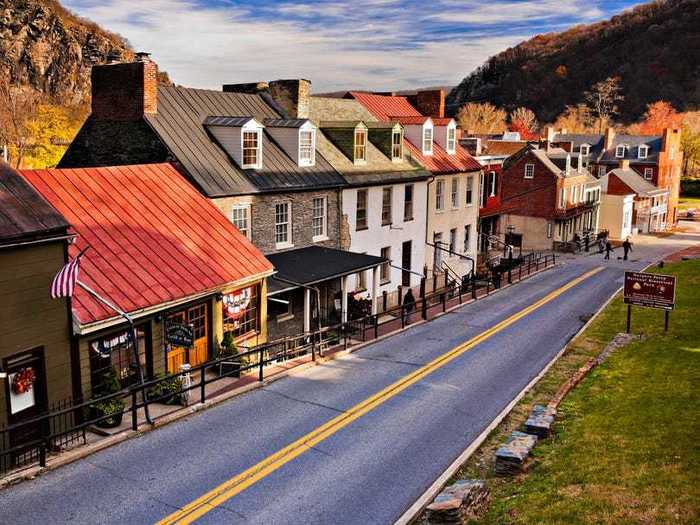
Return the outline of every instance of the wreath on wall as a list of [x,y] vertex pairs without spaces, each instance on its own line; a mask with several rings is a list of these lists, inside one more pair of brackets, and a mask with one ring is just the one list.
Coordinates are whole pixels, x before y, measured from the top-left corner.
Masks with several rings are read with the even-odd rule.
[[34,369],[31,367],[26,367],[21,369],[14,375],[11,386],[12,392],[16,395],[21,395],[30,391],[33,387],[36,380],[36,375]]

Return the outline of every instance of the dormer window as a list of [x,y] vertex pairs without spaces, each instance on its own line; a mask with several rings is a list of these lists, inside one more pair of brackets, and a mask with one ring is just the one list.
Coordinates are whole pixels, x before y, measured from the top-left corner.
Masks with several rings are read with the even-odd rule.
[[262,132],[259,130],[251,130],[243,131],[242,136],[242,169],[257,169],[261,167],[262,163]]
[[452,154],[456,153],[456,128],[451,126],[447,130],[447,138],[446,145],[447,143],[446,149],[447,153]]
[[392,161],[398,161],[402,160],[403,156],[403,134],[402,129],[398,128],[393,130],[392,135],[392,144],[391,155]]
[[366,128],[357,128],[354,133],[354,163],[362,162],[366,162],[367,148],[367,132]]
[[624,158],[627,147],[626,145],[620,145],[616,147],[616,158]]
[[590,154],[590,145],[586,144],[582,144],[580,147],[580,154],[586,156]]
[[428,155],[432,155],[433,149],[432,144],[433,146],[433,128],[426,126],[423,129],[423,154]]
[[648,153],[649,147],[645,145],[642,145],[638,147],[638,158],[641,159],[645,159],[648,157]]
[[299,166],[313,166],[315,163],[315,130],[302,130],[299,131]]

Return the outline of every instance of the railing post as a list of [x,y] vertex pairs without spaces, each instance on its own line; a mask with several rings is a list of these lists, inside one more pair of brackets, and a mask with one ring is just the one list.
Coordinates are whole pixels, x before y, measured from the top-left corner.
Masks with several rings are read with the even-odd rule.
[[340,326],[342,326],[344,330],[344,350],[346,350],[348,345],[348,324],[350,323],[346,323]]
[[446,310],[446,299],[447,293],[446,288],[445,290],[441,295],[442,304],[442,308],[443,314]]
[[39,454],[39,463],[40,467],[46,467],[46,443],[45,439],[42,438],[40,445]]
[[490,292],[490,284],[491,280],[489,279],[487,279],[486,287],[487,289],[486,295],[488,295]]
[[378,337],[378,314],[375,314],[374,317],[374,336],[376,340]]
[[[131,400],[132,406],[131,408],[132,430],[136,431],[138,429],[137,406],[137,393],[135,389],[131,393]],[[145,398],[145,392],[144,395]]]
[[401,310],[401,325],[402,329],[405,328],[405,309],[403,305],[400,306]]
[[[201,404],[204,404],[206,400],[206,367],[202,367],[200,374],[200,400]],[[240,374],[240,357],[239,359],[239,376]]]
[[261,382],[263,381],[263,377],[264,355],[264,350],[261,348],[259,352],[259,381]]
[[425,296],[424,294],[422,298],[421,309],[421,316],[423,320],[427,320],[427,301]]
[[462,302],[462,287],[463,289],[462,283],[458,283],[458,289],[459,303],[461,306]]
[[388,295],[386,290],[383,290],[382,293],[382,299],[383,311],[386,312],[388,308]]
[[528,257],[528,266],[527,273],[529,276],[531,268],[531,264],[532,256]]
[[475,271],[472,270],[471,279],[471,289],[472,297],[475,301],[477,297],[476,290],[476,275]]
[[448,281],[449,277],[448,270],[446,267],[444,270],[445,288],[449,287],[448,286]]
[[[312,362],[314,362],[316,361],[315,350],[315,334],[313,331],[311,334],[311,342],[312,358]],[[285,350],[286,348],[286,342],[285,344]]]

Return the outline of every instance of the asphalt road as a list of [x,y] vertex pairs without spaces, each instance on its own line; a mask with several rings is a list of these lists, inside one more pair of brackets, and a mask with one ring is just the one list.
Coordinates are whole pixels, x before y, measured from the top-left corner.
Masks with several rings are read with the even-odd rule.
[[197,523],[324,524],[391,524],[399,517],[585,323],[583,317],[593,313],[622,283],[623,267],[638,269],[655,260],[660,254],[699,240],[692,237],[676,241],[672,239],[636,250],[637,261],[604,263],[599,256],[571,258],[562,266],[427,323],[371,345],[351,355],[300,372],[181,421],[151,432],[41,477],[0,492],[0,522],[13,524],[60,523],[130,524],[155,523],[420,367],[518,312],[591,269],[604,265],[604,269],[467,351],[320,442],[233,497],[210,507]]

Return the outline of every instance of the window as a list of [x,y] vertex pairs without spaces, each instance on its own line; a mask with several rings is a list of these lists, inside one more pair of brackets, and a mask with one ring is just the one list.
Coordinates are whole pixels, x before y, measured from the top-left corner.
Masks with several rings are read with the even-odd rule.
[[354,136],[354,162],[366,162],[366,147],[367,133],[365,129],[356,129]]
[[312,234],[314,240],[319,240],[326,237],[326,227],[327,205],[326,197],[321,197],[319,198],[314,198],[312,202]]
[[367,189],[357,190],[356,203],[356,230],[362,230],[367,229]]
[[496,190],[497,180],[496,173],[495,171],[491,171],[489,175],[490,177],[490,196],[493,197],[496,195]]
[[315,132],[312,130],[303,130],[299,132],[299,166],[313,166],[315,163]]
[[626,146],[624,145],[620,145],[616,147],[616,157],[619,158],[623,158],[625,155]]
[[479,205],[480,207],[484,207],[485,203],[485,197],[484,193],[485,183],[485,174],[482,170],[482,172],[480,172],[480,178],[479,189],[480,187],[479,196],[480,196],[479,201]]
[[456,228],[450,230],[449,239],[449,247],[450,255],[456,253],[457,232]]
[[459,181],[458,177],[453,177],[451,183],[451,202],[452,208],[459,208],[459,201],[458,197],[459,191]]
[[456,150],[456,128],[452,127],[448,127],[447,132],[446,151],[451,154],[454,154]]
[[644,178],[647,180],[652,180],[653,176],[653,168],[644,168]]
[[356,274],[356,291],[367,290],[367,284],[366,273],[365,271],[361,271]]
[[577,200],[578,192],[578,186],[573,186],[571,196],[571,200],[572,204],[576,204]]
[[638,147],[638,158],[641,159],[646,159],[648,156],[648,146],[644,145],[642,145]]
[[382,189],[382,213],[381,217],[382,225],[390,225],[392,222],[392,198],[393,194],[392,187],[386,187]]
[[244,131],[242,135],[243,147],[243,168],[259,168],[261,165],[261,133],[258,129],[254,131]]
[[291,244],[289,227],[290,225],[290,208],[291,206],[289,202],[277,203],[275,206],[275,240],[276,244]]
[[383,284],[390,282],[390,271],[391,251],[391,247],[385,247],[381,249],[380,256],[388,260],[388,262],[383,263],[380,268],[380,282]]
[[469,176],[467,177],[466,198],[466,205],[468,206],[472,206],[473,204],[473,181],[474,177],[473,176]]
[[392,161],[401,160],[403,157],[403,134],[401,130],[394,130],[392,134]]
[[444,180],[441,179],[436,181],[436,210],[444,210]]
[[464,226],[464,244],[463,251],[465,254],[470,252],[471,230],[472,226],[473,225],[469,224]]
[[598,166],[598,176],[599,178],[605,176],[607,172],[606,167],[601,165],[602,166]]
[[526,164],[525,163],[524,173],[524,177],[528,179],[530,179],[534,178],[534,173],[535,165],[530,163]]
[[413,220],[413,196],[414,188],[413,184],[406,184],[404,187],[404,222]]
[[565,207],[566,201],[566,190],[565,188],[561,188],[560,191],[559,207],[561,208]]
[[589,155],[590,151],[590,145],[586,144],[582,144],[580,147],[580,153],[585,156]]
[[223,295],[222,301],[223,333],[231,333],[234,339],[259,332],[260,328],[260,320],[259,316],[260,306],[260,292],[258,284]]
[[552,238],[552,223],[550,222],[547,223],[546,232],[547,238]]
[[425,127],[423,133],[423,154],[432,154],[433,133],[433,129],[429,127]]
[[[110,335],[90,342],[89,346],[90,350],[90,376],[93,395],[110,386],[108,382],[115,374],[121,388],[129,386],[137,381],[137,371],[132,365],[132,348],[129,335],[127,331]],[[139,364],[145,377],[147,375],[146,346],[147,335],[143,327],[137,327],[136,332]]]
[[267,296],[267,315],[268,319],[275,319],[280,322],[289,320],[294,318],[293,294],[289,293],[287,294],[283,294],[273,297]]
[[232,209],[232,222],[241,233],[250,239],[249,212],[249,207],[246,205],[235,205]]

